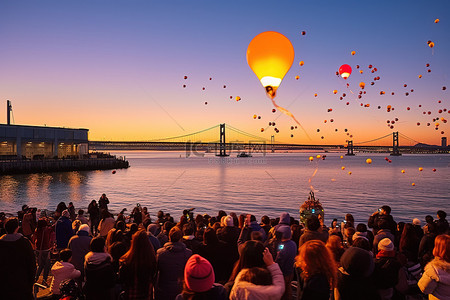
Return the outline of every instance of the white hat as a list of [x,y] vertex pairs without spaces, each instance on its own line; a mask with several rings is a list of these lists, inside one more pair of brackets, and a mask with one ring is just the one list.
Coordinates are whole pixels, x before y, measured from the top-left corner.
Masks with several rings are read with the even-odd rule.
[[391,251],[395,250],[394,249],[394,245],[390,239],[388,238],[383,238],[378,244],[378,250]]
[[84,231],[89,233],[90,229],[88,225],[87,224],[83,224],[79,227],[78,231]]

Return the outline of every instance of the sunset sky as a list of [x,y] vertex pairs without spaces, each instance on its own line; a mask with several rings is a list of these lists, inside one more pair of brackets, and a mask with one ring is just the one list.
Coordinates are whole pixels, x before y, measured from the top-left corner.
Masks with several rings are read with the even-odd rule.
[[[268,138],[275,133],[278,142],[343,144],[349,137],[343,130],[347,129],[355,143],[372,139],[397,131],[417,141],[439,145],[442,136],[450,136],[450,125],[440,118],[450,119],[450,69],[450,1],[360,1],[288,1],[242,0],[238,1],[188,0],[164,1],[142,0],[103,0],[31,1],[1,0],[0,5],[0,123],[6,123],[6,99],[12,100],[15,124],[40,125],[89,129],[90,140],[147,140],[190,133],[222,123],[226,123],[249,133]],[[246,62],[246,49],[253,37],[264,31],[279,31],[292,42],[295,50],[295,61],[278,89],[277,102],[291,111],[304,127],[311,140],[299,129],[292,131],[293,120],[279,112],[272,113],[272,105],[260,83]],[[352,65],[353,73],[346,81],[334,75],[342,64]],[[365,94],[361,99],[357,98],[360,81],[366,82]],[[277,133],[267,124],[276,120]],[[426,45],[429,39],[435,43],[434,49]],[[386,123],[396,119],[391,130]],[[379,71],[372,74],[369,64]],[[387,113],[388,104],[395,108]],[[435,118],[440,125],[435,131]],[[260,120],[252,118],[255,114],[261,116]],[[377,75],[380,79],[370,84]],[[343,92],[347,96],[340,101]]]

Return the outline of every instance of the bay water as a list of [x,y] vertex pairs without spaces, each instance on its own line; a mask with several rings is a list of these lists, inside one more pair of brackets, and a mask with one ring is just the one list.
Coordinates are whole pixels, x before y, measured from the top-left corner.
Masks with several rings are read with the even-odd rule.
[[[209,153],[188,156],[183,152],[126,151],[110,153],[127,158],[131,168],[118,170],[49,173],[0,176],[0,211],[15,214],[23,204],[40,209],[54,210],[59,202],[73,202],[76,208],[86,209],[91,200],[96,200],[105,192],[110,200],[110,209],[116,213],[126,207],[129,213],[137,203],[147,207],[153,218],[159,210],[170,213],[177,221],[184,209],[195,208],[194,213],[217,215],[217,211],[254,214],[259,220],[264,214],[274,218],[287,211],[298,220],[300,206],[307,198],[312,189],[323,206],[327,225],[334,218],[342,220],[346,213],[352,213],[356,221],[366,223],[369,216],[382,205],[390,205],[395,221],[411,222],[416,217],[423,221],[426,215],[436,216],[436,211],[441,209],[450,214],[450,155],[406,155],[391,157],[384,154],[358,154],[352,157],[337,153],[261,153],[248,157],[238,157],[234,154],[221,158]],[[369,158],[373,161],[370,165],[365,161]],[[327,156],[318,159],[316,155]]]

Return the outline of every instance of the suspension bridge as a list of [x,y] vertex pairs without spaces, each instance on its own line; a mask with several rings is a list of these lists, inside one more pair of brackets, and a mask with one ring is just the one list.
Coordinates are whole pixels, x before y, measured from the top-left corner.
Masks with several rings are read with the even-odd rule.
[[280,151],[302,151],[347,152],[347,155],[353,155],[357,152],[368,152],[391,153],[391,155],[400,155],[403,153],[450,153],[450,147],[426,145],[407,136],[398,132],[394,132],[377,138],[362,142],[350,140],[346,145],[342,144],[338,145],[322,144],[300,144],[276,143],[273,135],[270,140],[265,138],[252,134],[243,131],[230,125],[219,124],[209,128],[192,133],[178,136],[161,138],[145,141],[89,141],[89,149],[94,151],[115,150],[146,150],[169,151],[188,151],[194,153],[214,153],[219,156],[226,156],[230,153],[235,152],[260,152],[260,153]]

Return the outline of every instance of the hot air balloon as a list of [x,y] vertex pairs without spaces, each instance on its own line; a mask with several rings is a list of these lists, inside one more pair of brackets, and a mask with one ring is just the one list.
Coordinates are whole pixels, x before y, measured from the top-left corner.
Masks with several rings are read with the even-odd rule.
[[253,38],[248,47],[247,52],[247,61],[250,67],[258,78],[265,89],[269,97],[273,99],[276,95],[276,91],[280,85],[282,80],[292,65],[295,56],[294,49],[290,41],[283,35],[277,32],[272,31],[268,31],[259,34]]
[[350,75],[352,71],[351,65],[350,67],[348,64],[345,64],[343,65],[339,68],[339,74],[340,74],[342,78],[347,79]]

